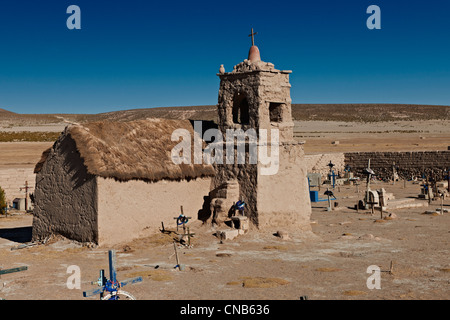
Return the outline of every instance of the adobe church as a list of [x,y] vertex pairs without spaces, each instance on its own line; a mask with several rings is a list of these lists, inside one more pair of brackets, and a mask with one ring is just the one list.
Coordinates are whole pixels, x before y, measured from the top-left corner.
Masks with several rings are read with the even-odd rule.
[[[35,205],[33,223],[33,241],[41,240],[53,234],[59,234],[78,241],[109,245],[129,241],[140,236],[144,228],[158,232],[162,221],[167,226],[174,224],[174,218],[180,214],[179,209],[182,205],[186,215],[203,220],[207,223],[221,223],[228,218],[238,200],[245,200],[244,214],[254,226],[262,230],[276,231],[280,228],[303,231],[311,230],[310,223],[311,205],[304,156],[303,143],[294,140],[289,77],[290,71],[276,70],[273,64],[262,61],[258,47],[254,45],[254,34],[252,29],[252,45],[247,59],[235,66],[232,72],[225,72],[222,65],[218,74],[220,81],[218,104],[218,128],[225,137],[227,129],[255,129],[259,137],[260,129],[266,129],[269,134],[267,141],[257,140],[257,148],[265,147],[269,153],[274,147],[271,134],[278,133],[277,150],[277,170],[275,174],[263,174],[264,169],[268,166],[258,159],[258,163],[230,164],[174,164],[170,156],[170,151],[177,142],[171,141],[171,133],[179,127],[193,132],[191,123],[187,120],[152,119],[116,123],[108,121],[68,126],[51,148],[45,151],[41,160],[36,166]],[[206,209],[209,213],[204,220],[199,214]],[[248,160],[250,147],[245,151]]]

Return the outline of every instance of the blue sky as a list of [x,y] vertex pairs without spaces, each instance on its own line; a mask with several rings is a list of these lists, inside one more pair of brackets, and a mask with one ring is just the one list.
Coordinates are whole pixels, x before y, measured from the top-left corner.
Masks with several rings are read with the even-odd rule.
[[[248,35],[252,26],[258,33],[254,39],[261,52],[262,60],[274,63],[276,68],[291,70],[291,96],[294,103],[394,103],[450,105],[450,0],[415,1],[389,0],[243,1],[179,1],[119,0],[115,1],[87,0],[1,0],[0,5],[0,107],[19,113],[96,113],[135,108],[217,104],[219,79],[216,75],[221,63],[228,70],[246,58],[251,42]],[[381,30],[370,30],[366,27],[367,7],[374,4],[381,8]],[[70,30],[66,27],[67,7],[73,4],[81,8],[81,30]]]

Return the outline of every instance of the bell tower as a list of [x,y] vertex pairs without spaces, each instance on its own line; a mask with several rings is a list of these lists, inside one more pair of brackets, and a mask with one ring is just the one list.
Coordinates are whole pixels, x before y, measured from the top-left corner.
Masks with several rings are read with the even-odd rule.
[[[294,140],[293,133],[294,124],[292,118],[289,76],[292,72],[288,70],[277,70],[272,63],[262,61],[259,49],[255,44],[254,36],[258,33],[252,31],[250,35],[252,42],[247,59],[235,65],[232,72],[225,72],[225,68],[221,67],[218,74],[220,81],[218,100],[218,127],[224,137],[231,131],[241,130],[247,133],[251,128],[256,134],[258,139],[257,148],[267,147],[270,153],[275,145],[268,146],[276,134],[278,138],[276,145],[277,152],[275,162],[277,169],[274,174],[264,174],[262,170],[266,164],[261,163],[260,152],[258,156],[258,163],[249,163],[250,142],[246,141],[246,163],[231,163],[215,164],[216,174],[213,183],[213,187],[217,188],[231,181],[237,181],[239,185],[240,200],[244,200],[247,206],[244,212],[257,227],[279,225],[300,227],[310,229],[309,219],[311,211],[306,169],[304,162],[303,142]],[[267,140],[261,142],[262,133],[266,133]]]
[[261,61],[259,49],[254,43],[254,34],[253,29],[250,35],[252,38],[252,45],[249,51],[248,58],[235,66],[232,72],[224,72],[217,74],[220,78],[220,85],[218,103],[219,127],[224,134],[227,129],[241,129],[246,130],[250,128],[257,129],[278,129],[280,133],[280,141],[285,142],[293,140],[293,125],[291,110],[291,105],[289,75],[292,71],[275,69],[273,64]]

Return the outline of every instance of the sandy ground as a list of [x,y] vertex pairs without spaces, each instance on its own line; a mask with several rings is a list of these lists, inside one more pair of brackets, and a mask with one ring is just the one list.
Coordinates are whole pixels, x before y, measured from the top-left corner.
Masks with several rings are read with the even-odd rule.
[[41,159],[42,152],[53,145],[53,142],[4,142],[0,144],[0,169],[19,168],[34,168],[35,164]]
[[[157,234],[111,248],[88,248],[64,239],[51,241],[47,244],[16,250],[10,249],[30,240],[32,216],[24,214],[0,219],[0,259],[2,268],[11,268],[27,265],[29,270],[2,276],[0,280],[0,297],[11,300],[20,299],[95,299],[99,297],[83,298],[82,291],[96,288],[89,282],[97,280],[100,269],[108,270],[108,249],[117,250],[118,280],[142,275],[144,281],[124,288],[138,299],[206,300],[211,299],[267,299],[298,300],[300,296],[308,296],[309,300],[336,299],[450,299],[450,269],[450,214],[439,215],[423,214],[427,210],[439,207],[441,202],[432,203],[430,208],[395,209],[396,219],[389,220],[381,219],[379,212],[361,211],[350,209],[364,193],[356,193],[354,186],[341,187],[335,190],[339,205],[337,210],[326,212],[326,202],[313,203],[312,233],[297,233],[290,231],[288,240],[283,240],[273,235],[277,229],[262,231],[253,230],[235,239],[221,243],[213,234],[213,230],[196,222],[191,222],[191,231],[197,233],[192,239],[193,248],[179,247],[180,263],[185,265],[185,271],[174,269],[176,262],[173,245],[173,235]],[[405,189],[402,182],[395,185],[378,182],[373,188],[384,188],[398,198],[418,196],[420,186],[408,182]],[[393,262],[393,273],[381,272],[380,289],[368,289],[367,280],[371,273],[367,273],[367,267],[374,265],[380,267],[381,271],[388,271]],[[66,284],[69,276],[66,269],[73,264],[79,266],[81,271],[81,289],[68,289]],[[450,208],[450,198],[445,200],[445,208]],[[167,221],[166,229],[175,229]]]
[[[425,151],[446,150],[450,145],[450,126],[448,121],[440,120],[430,120],[426,121],[405,121],[385,122],[363,123],[331,121],[295,121],[294,134],[296,138],[305,142],[305,153],[312,153],[382,151]],[[340,142],[337,144],[331,144],[336,141]]]
[[[10,249],[31,240],[32,215],[22,214],[0,218],[0,267],[5,269],[28,265],[28,270],[0,276],[0,297],[10,300],[25,299],[95,299],[99,297],[83,298],[82,291],[96,288],[89,282],[97,280],[100,269],[108,270],[108,249],[115,249],[117,253],[118,280],[142,275],[143,282],[124,287],[138,299],[271,299],[298,300],[300,296],[307,296],[311,300],[334,299],[450,299],[450,267],[450,214],[438,215],[423,214],[423,212],[439,206],[439,202],[433,203],[430,208],[400,209],[393,211],[399,218],[391,220],[380,219],[380,213],[360,212],[350,209],[364,194],[355,192],[355,187],[346,186],[335,190],[339,205],[338,210],[326,212],[326,202],[313,203],[311,220],[312,232],[306,234],[289,231],[289,240],[283,240],[273,235],[278,229],[260,231],[254,230],[233,240],[220,243],[210,228],[195,221],[191,222],[191,231],[195,233],[192,248],[179,247],[180,262],[186,266],[184,272],[173,269],[176,264],[173,245],[173,234],[156,234],[112,248],[88,248],[64,239],[54,239],[46,244],[17,250]],[[448,150],[450,132],[450,125],[438,121],[418,122],[379,123],[369,124],[330,122],[296,122],[296,137],[306,141],[305,148],[306,153],[342,151]],[[42,154],[52,143],[19,143],[0,143],[0,168],[33,167]],[[408,182],[405,189],[402,182],[394,185],[379,182],[371,188],[384,188],[398,198],[418,196],[420,186]],[[368,266],[377,265],[385,272],[393,262],[393,273],[381,272],[381,289],[367,289]],[[79,266],[81,271],[81,289],[68,289],[66,284],[69,276],[66,269],[72,265]],[[164,222],[167,228],[174,228],[173,222]],[[445,205],[450,210],[450,199],[446,198]],[[331,141],[339,141],[339,145],[332,145]]]

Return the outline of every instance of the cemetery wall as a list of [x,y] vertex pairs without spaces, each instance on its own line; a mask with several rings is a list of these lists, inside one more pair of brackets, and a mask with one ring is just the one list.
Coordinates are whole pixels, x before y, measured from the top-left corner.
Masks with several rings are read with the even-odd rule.
[[0,186],[4,190],[6,195],[6,200],[10,206],[12,202],[15,198],[25,198],[25,192],[20,190],[20,188],[25,186],[26,180],[31,188],[29,192],[32,193],[34,192],[35,180],[35,175],[33,172],[34,168],[15,168],[13,169],[10,168],[6,169],[0,169]]
[[448,168],[450,168],[450,151],[417,151],[413,152],[364,152],[344,153],[345,163],[351,166],[353,172],[359,173],[366,168],[370,158],[370,166],[376,174],[378,178],[385,179],[392,179],[393,175],[393,165],[395,164],[399,178],[403,178],[410,179],[414,177],[422,177],[423,173],[430,177],[434,176],[435,180],[442,180]]

